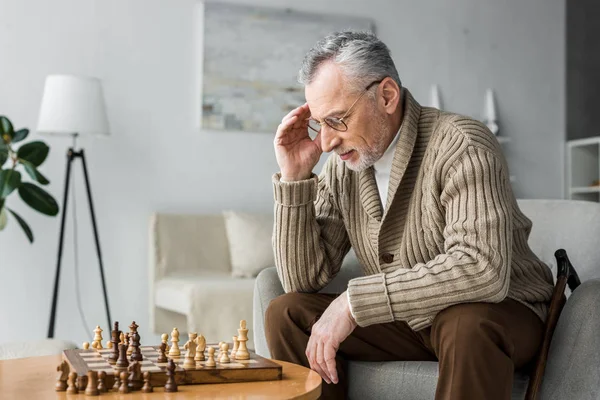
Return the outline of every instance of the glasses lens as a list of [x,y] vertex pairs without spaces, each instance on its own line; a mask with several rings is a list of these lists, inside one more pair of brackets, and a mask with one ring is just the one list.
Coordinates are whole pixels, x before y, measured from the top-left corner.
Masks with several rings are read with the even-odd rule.
[[345,131],[347,130],[347,126],[345,124],[341,119],[329,117],[329,118],[324,119],[328,126],[329,126],[333,129],[339,131]]
[[312,130],[316,132],[318,132],[321,130],[321,126],[320,123],[315,120],[311,118],[309,119],[308,120],[308,127]]

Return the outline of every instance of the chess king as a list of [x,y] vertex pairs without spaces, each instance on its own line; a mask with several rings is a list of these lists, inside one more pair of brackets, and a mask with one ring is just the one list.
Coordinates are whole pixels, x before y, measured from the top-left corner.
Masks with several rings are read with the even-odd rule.
[[[278,274],[286,294],[271,301],[265,316],[265,333],[272,357],[310,367],[324,378],[323,398],[346,398],[348,384],[342,360],[438,360],[440,367],[436,399],[504,399],[510,397],[514,371],[530,362],[539,348],[553,287],[551,271],[531,250],[527,242],[532,223],[521,212],[511,189],[507,164],[498,141],[484,124],[468,117],[420,105],[407,88],[403,86],[387,46],[372,33],[345,31],[326,36],[308,51],[300,68],[299,81],[303,84],[306,103],[285,114],[275,134],[274,148],[279,170],[273,177],[275,226],[273,242]],[[338,296],[317,293],[335,278],[349,249],[353,246],[364,275],[350,280],[346,291]],[[313,172],[323,153],[330,153],[319,176]],[[410,54],[398,55],[406,61]]]

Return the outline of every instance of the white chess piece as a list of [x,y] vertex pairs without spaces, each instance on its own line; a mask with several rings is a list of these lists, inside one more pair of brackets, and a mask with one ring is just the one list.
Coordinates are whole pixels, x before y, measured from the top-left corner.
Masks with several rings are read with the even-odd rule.
[[216,365],[216,364],[214,356],[215,349],[213,347],[209,347],[208,350],[208,359],[205,364],[206,367],[215,367]]
[[204,352],[206,348],[206,340],[203,335],[200,334],[196,339],[197,345],[196,352],[195,361],[204,361],[205,359]]
[[[102,349],[102,341],[103,339],[101,334],[103,330],[98,326],[96,326],[96,328],[94,331],[95,335],[92,344],[92,348],[98,349]],[[96,343],[96,345],[93,344]]]
[[166,345],[166,349],[165,352],[169,353],[170,347],[168,343],[168,334],[165,333],[161,335],[162,344],[163,343],[167,344]]
[[223,343],[221,346],[221,356],[219,360],[220,363],[228,363],[230,362],[229,353],[229,347],[228,343]]
[[179,332],[177,328],[173,328],[173,330],[171,333],[171,339],[172,345],[169,351],[169,356],[173,356],[177,357],[181,355],[179,347]]
[[247,335],[248,331],[246,327],[246,320],[240,320],[240,327],[238,330],[238,340],[239,344],[238,348],[236,352],[236,360],[247,360],[250,358],[246,343],[248,339]]
[[197,343],[196,341],[197,335],[196,333],[188,333],[189,339],[184,345],[184,347],[187,351],[184,362],[183,368],[195,368],[196,364],[195,359]]
[[233,347],[231,353],[231,358],[233,359],[237,358],[235,357],[239,346],[239,342],[237,336],[233,336],[232,338],[233,342]]

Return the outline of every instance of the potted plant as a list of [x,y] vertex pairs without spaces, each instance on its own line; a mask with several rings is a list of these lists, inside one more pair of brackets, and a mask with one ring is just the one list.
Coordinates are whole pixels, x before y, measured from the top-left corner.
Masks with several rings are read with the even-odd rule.
[[[18,222],[31,243],[35,240],[31,229],[24,219],[13,210],[6,206],[7,197],[14,193],[18,193],[21,199],[34,210],[49,216],[54,216],[58,214],[59,210],[58,204],[52,196],[38,185],[47,185],[50,181],[38,171],[38,167],[46,160],[49,152],[49,146],[41,141],[34,141],[20,145],[17,149],[13,146],[27,138],[29,130],[25,128],[15,131],[11,122],[6,116],[0,116],[0,232],[7,226],[9,213]],[[25,172],[34,182],[27,182],[22,179],[26,176],[21,171]]]

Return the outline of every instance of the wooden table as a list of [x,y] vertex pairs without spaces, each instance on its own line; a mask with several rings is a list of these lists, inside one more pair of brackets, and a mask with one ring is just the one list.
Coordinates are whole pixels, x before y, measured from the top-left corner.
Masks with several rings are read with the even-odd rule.
[[[321,393],[321,378],[316,372],[301,366],[281,361],[275,361],[283,366],[283,379],[274,381],[216,384],[190,385],[181,385],[177,393],[165,393],[163,388],[156,388],[154,393],[146,394],[138,391],[127,394],[121,394],[111,391],[107,393],[102,393],[99,397],[109,397],[123,400],[130,399],[171,399],[175,400],[204,398],[215,399],[301,399],[311,400],[318,399]],[[62,355],[54,355],[10,360],[0,360],[0,398],[9,400],[16,399],[32,399],[41,400],[45,399],[62,400],[92,398],[81,392],[77,395],[68,395],[64,392],[57,392],[53,389],[56,382],[56,367],[61,363]]]

